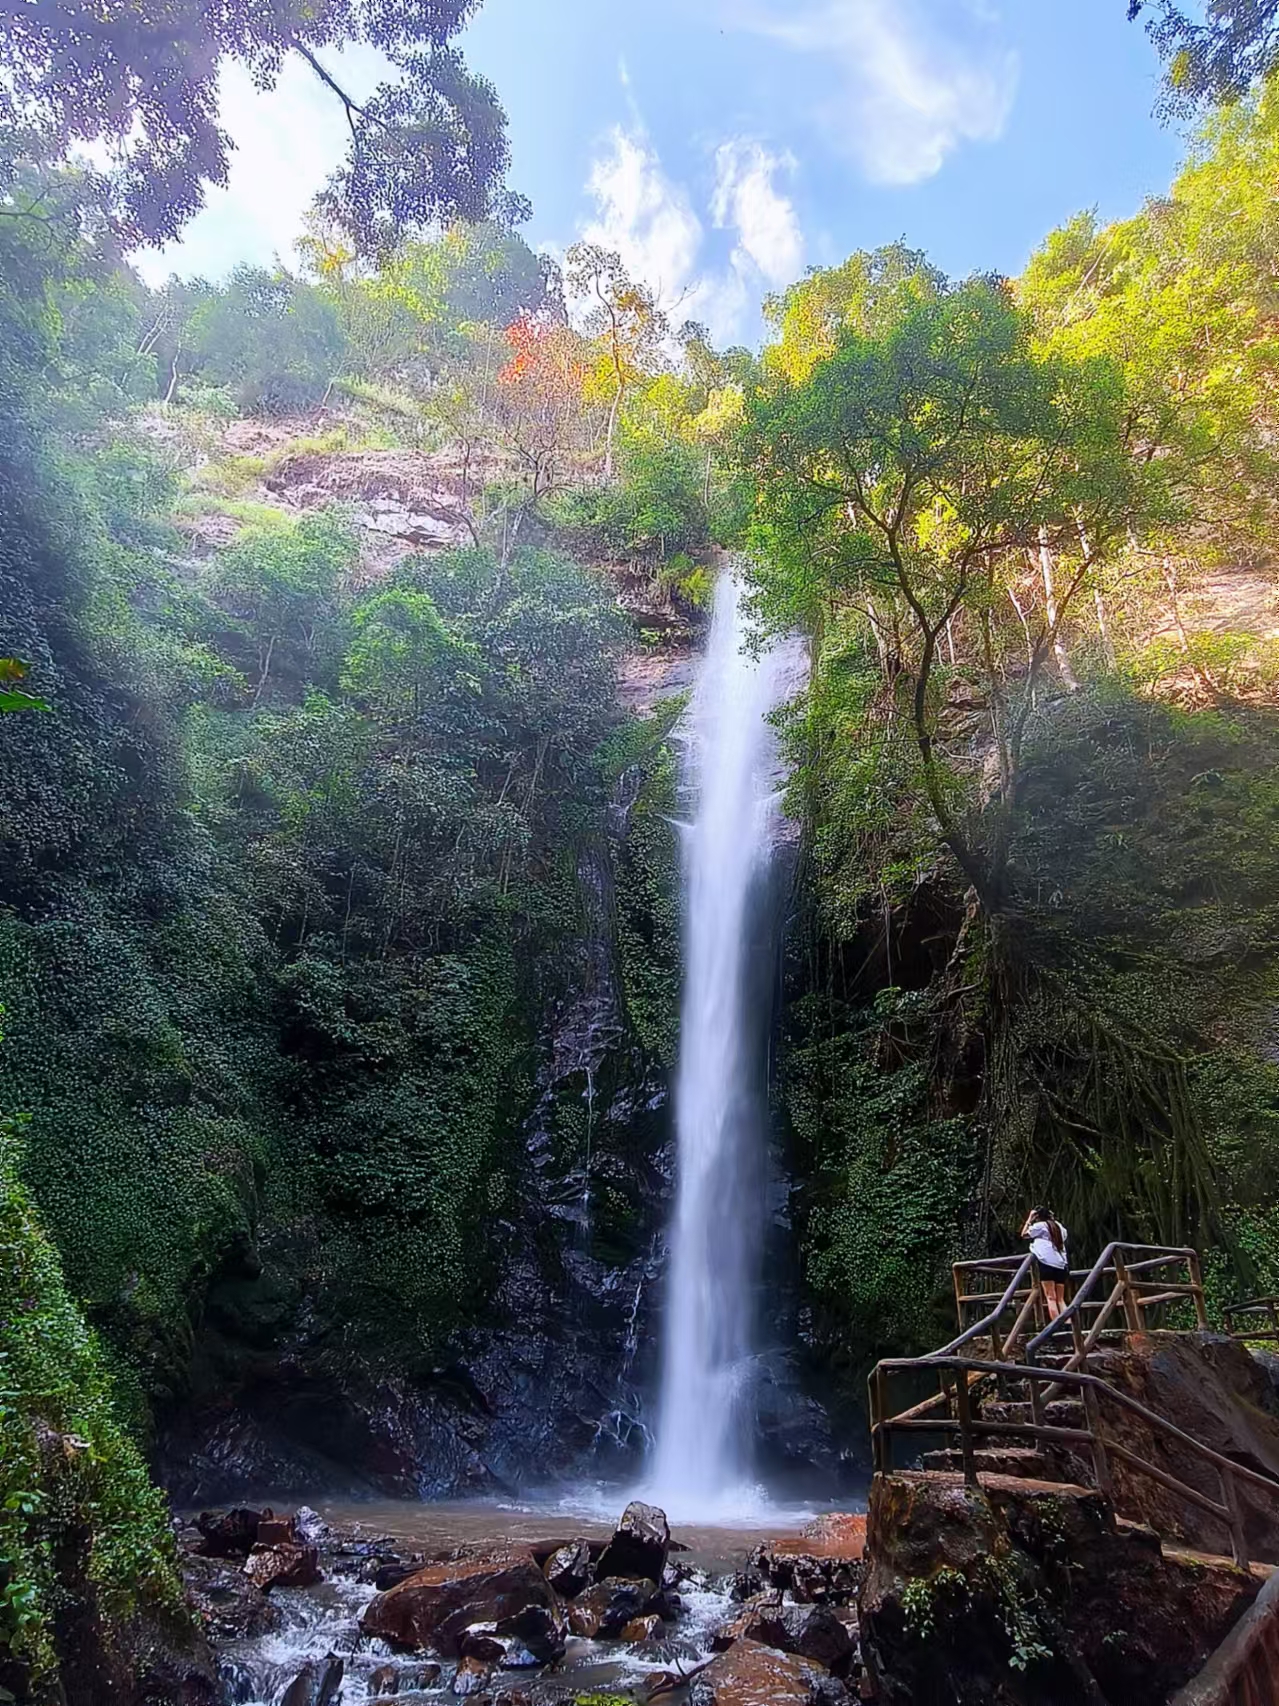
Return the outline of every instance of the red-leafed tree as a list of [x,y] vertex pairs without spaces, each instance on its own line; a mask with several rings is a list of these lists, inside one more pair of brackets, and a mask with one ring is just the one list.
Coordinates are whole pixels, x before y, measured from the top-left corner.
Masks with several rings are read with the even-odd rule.
[[528,488],[528,502],[532,505],[563,481],[574,461],[590,448],[592,424],[585,394],[592,367],[592,351],[583,337],[561,319],[550,314],[524,314],[505,330],[510,357],[499,374],[495,401],[498,434],[505,448],[516,458]]

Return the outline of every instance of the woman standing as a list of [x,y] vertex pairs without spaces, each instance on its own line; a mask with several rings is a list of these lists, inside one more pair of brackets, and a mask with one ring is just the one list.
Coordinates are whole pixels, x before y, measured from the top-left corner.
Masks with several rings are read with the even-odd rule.
[[1066,1283],[1069,1273],[1066,1229],[1046,1207],[1036,1207],[1028,1215],[1020,1235],[1030,1240],[1031,1253],[1038,1262],[1050,1321],[1056,1321],[1066,1304]]

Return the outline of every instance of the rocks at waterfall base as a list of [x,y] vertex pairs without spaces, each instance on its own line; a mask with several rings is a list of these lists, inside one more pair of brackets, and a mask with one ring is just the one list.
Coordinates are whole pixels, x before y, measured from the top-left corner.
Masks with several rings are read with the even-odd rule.
[[[611,1664],[610,1648],[643,1666],[642,1679],[631,1676],[615,1690],[647,1701],[695,1684],[695,1706],[836,1706],[849,1700],[846,1682],[856,1677],[855,1623],[849,1606],[800,1604],[777,1588],[742,1606],[708,1653],[704,1636],[678,1625],[685,1611],[681,1585],[701,1594],[713,1585],[703,1572],[677,1559],[664,1512],[636,1502],[627,1508],[610,1539],[462,1547],[431,1559],[399,1557],[391,1540],[345,1539],[316,1531],[326,1577],[386,1584],[369,1602],[359,1620],[359,1636],[387,1644],[371,1650],[339,1631],[330,1659],[301,1661],[292,1674],[244,1668],[245,1635],[267,1635],[279,1610],[246,1571],[282,1548],[308,1549],[303,1529],[294,1519],[263,1513],[205,1513],[188,1544],[189,1577],[207,1604],[225,1589],[217,1634],[233,1646],[221,1670],[226,1701],[275,1698],[284,1706],[334,1706],[341,1697],[345,1654],[345,1689],[382,1706],[426,1706],[437,1706],[440,1690],[482,1706],[532,1706],[542,1698],[525,1678],[564,1659],[570,1641],[599,1643],[601,1664]],[[651,1572],[639,1576],[609,1574],[617,1563]],[[238,1554],[230,1559],[206,1555],[209,1545]]]
[[612,1540],[599,1560],[596,1575],[601,1579],[612,1577],[648,1578],[660,1583],[670,1548],[670,1532],[666,1514],[657,1507],[634,1500],[627,1506]]
[[415,1651],[435,1651],[448,1658],[459,1658],[467,1635],[477,1624],[491,1627],[494,1634],[516,1640],[543,1663],[562,1655],[567,1630],[557,1596],[528,1548],[512,1547],[429,1565],[375,1598],[360,1619],[363,1633],[384,1639],[397,1648]]

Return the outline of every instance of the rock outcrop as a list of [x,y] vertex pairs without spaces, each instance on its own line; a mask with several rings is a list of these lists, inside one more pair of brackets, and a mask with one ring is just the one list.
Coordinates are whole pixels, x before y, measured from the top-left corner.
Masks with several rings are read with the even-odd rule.
[[980,1488],[966,1488],[958,1477],[899,1474],[877,1478],[872,1490],[867,1543],[868,1572],[861,1596],[861,1653],[884,1706],[916,1706],[943,1700],[959,1706],[1098,1706],[1099,1701],[1123,1701],[1125,1706],[1163,1706],[1170,1694],[1196,1673],[1259,1591],[1259,1578],[1222,1560],[1163,1551],[1151,1529],[1117,1520],[1100,1493],[1083,1488],[986,1475]]

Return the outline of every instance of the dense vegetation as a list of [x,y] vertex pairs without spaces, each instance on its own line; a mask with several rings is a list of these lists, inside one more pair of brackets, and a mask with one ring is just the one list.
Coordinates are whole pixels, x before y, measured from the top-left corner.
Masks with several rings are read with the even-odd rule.
[[777,304],[764,381],[749,403],[742,447],[761,494],[753,525],[762,610],[772,624],[802,623],[814,634],[814,685],[792,721],[796,807],[807,821],[813,874],[811,936],[794,972],[789,1095],[799,1148],[810,1276],[827,1311],[823,1342],[858,1366],[868,1350],[934,1339],[947,1262],[958,1254],[1010,1246],[1024,1202],[1050,1197],[1084,1251],[1117,1234],[1210,1247],[1221,1290],[1276,1278],[1273,1207],[1279,1089],[1269,1040],[1275,983],[1277,860],[1273,509],[1273,179],[1279,112],[1272,90],[1215,118],[1168,199],[1105,231],[1083,216],[1050,237],[1019,282],[950,283],[901,247],[808,278]]
[[[396,37],[407,81],[354,110],[352,163],[315,211],[297,264],[144,289],[121,245],[174,228],[222,168],[204,110],[219,57],[275,74],[284,55],[382,37],[376,7],[256,17],[207,42],[193,13],[168,166],[110,80],[138,81],[84,26],[73,66],[46,8],[0,28],[26,31],[9,103],[0,250],[0,990],[7,1012],[0,1091],[0,1692],[17,1676],[56,1698],[60,1653],[50,1551],[68,1509],[88,1541],[80,1590],[109,1592],[112,1617],[175,1611],[170,1544],[138,1450],[182,1403],[213,1328],[269,1354],[301,1342],[334,1384],[366,1368],[431,1377],[490,1315],[529,1168],[526,1124],[545,1094],[555,1018],[604,956],[636,1086],[675,1060],[679,953],[675,697],[625,713],[618,674],[695,638],[724,546],[749,556],[761,627],[810,637],[811,684],[784,716],[801,840],[800,922],[789,948],[780,1071],[814,1351],[854,1389],[872,1353],[935,1342],[954,1256],[1009,1247],[1030,1198],[1051,1197],[1082,1252],[1117,1232],[1207,1246],[1217,1303],[1239,1284],[1279,1284],[1279,1079],[1272,1037],[1279,945],[1279,647],[1274,639],[1279,93],[1266,85],[1215,115],[1169,196],[1105,230],[1083,215],[1049,237],[1020,280],[950,280],[901,244],[810,275],[770,305],[765,351],[717,351],[602,248],[581,244],[554,268],[511,229],[500,112],[448,47],[470,4],[429,7],[428,51]],[[593,1079],[554,1124],[555,1164],[595,1208],[582,1236],[612,1261],[633,1255],[635,1200],[593,1152]],[[1159,16],[1189,99],[1256,82],[1166,5]],[[70,139],[116,133],[138,149],[110,183],[58,163]],[[388,118],[439,145],[409,182],[382,149]],[[73,1441],[62,1481],[41,1460],[52,1436]],[[167,21],[138,14],[136,54]]]

